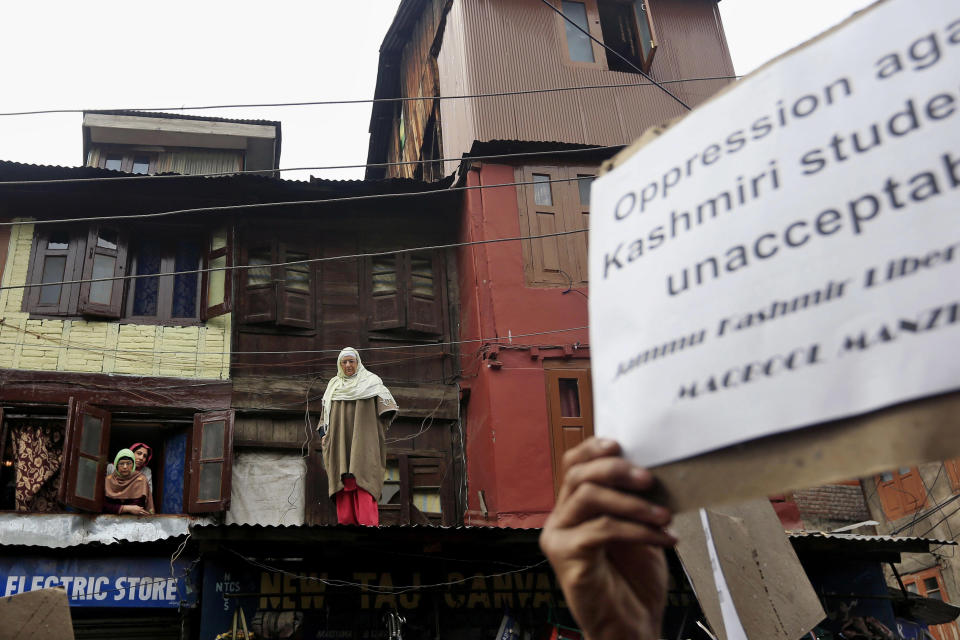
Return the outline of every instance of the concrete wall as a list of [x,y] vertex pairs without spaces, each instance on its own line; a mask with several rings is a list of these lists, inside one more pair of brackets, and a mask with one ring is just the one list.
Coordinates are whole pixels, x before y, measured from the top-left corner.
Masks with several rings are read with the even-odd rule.
[[[575,343],[588,344],[587,331],[579,331],[517,338],[503,342],[497,360],[501,366],[490,366],[489,352],[477,351],[480,345],[465,344],[462,351],[463,389],[470,389],[465,421],[468,486],[466,523],[516,527],[541,527],[555,502],[546,392],[545,362],[562,356],[562,346],[570,348],[573,354],[564,360],[589,368],[589,348],[571,349]],[[524,277],[522,247],[518,241],[464,247],[458,253],[458,275],[461,294],[460,337],[465,340],[539,332],[587,325],[586,297],[575,293],[563,294],[564,288],[527,287]],[[515,187],[467,191],[463,212],[462,241],[521,236],[517,196]],[[513,166],[486,164],[468,174],[469,185],[511,183],[515,177]],[[483,515],[477,493],[483,490],[488,514]],[[532,345],[542,350],[535,359],[531,352]]]
[[[46,371],[121,374],[207,379],[229,379],[231,313],[213,319],[202,326],[179,326],[137,325],[114,321],[96,321],[76,319],[30,319],[28,313],[21,311],[25,289],[0,290],[0,368]],[[27,280],[34,224],[12,226],[2,280],[2,286],[25,284]]]

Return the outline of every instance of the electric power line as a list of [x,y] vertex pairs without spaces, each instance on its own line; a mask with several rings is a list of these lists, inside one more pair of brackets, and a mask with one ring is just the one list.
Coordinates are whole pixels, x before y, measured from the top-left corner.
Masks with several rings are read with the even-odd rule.
[[354,168],[372,168],[439,163],[449,163],[481,160],[504,159],[549,155],[570,154],[580,154],[592,152],[623,149],[625,145],[608,145],[574,149],[523,152],[504,154],[465,156],[458,158],[441,158],[362,164],[280,168],[273,170],[244,170],[191,174],[145,174],[53,179],[0,181],[0,185],[12,186],[104,182],[182,179],[208,177],[221,177],[251,174],[262,175],[275,172],[326,170],[334,170]]
[[[60,344],[41,345],[35,344],[26,345],[21,342],[0,341],[0,345],[19,346],[27,346],[43,349],[73,349],[94,351],[112,354],[119,353],[134,353],[144,355],[190,355],[202,357],[209,356],[310,354],[339,353],[342,349],[300,350],[260,351],[203,351],[199,350],[183,351],[158,351],[143,349],[107,349],[88,345]],[[514,334],[504,337],[480,338],[451,341],[415,343],[377,347],[356,348],[358,352],[386,351],[435,347],[462,344],[487,343],[500,343],[520,338],[588,330],[589,326],[581,326],[533,332]],[[1,319],[0,326],[7,327],[23,333],[30,333]],[[41,334],[31,334],[40,339],[48,339]]]
[[588,232],[588,228],[543,234],[479,240],[383,251],[324,257],[294,261],[249,265],[231,265],[170,272],[163,272],[147,274],[130,274],[106,277],[19,284],[0,286],[0,291],[9,290],[17,290],[38,287],[55,286],[147,278],[154,278],[198,274],[223,271],[261,269],[365,258],[429,251],[460,247],[515,241],[522,241],[564,236]]
[[0,117],[55,114],[68,114],[90,112],[168,111],[167,112],[241,108],[248,109],[258,108],[316,106],[386,103],[397,103],[418,101],[469,99],[516,96],[542,93],[655,86],[663,89],[662,85],[695,82],[740,79],[740,75],[711,76],[655,81],[640,70],[639,71],[648,82],[586,85],[567,87],[554,87],[539,89],[529,89],[484,93],[438,96],[418,96],[389,98],[347,99],[274,103],[261,103],[155,107],[97,109],[86,108],[48,109],[8,112],[0,112]]
[[360,195],[334,198],[225,205],[192,208],[137,214],[34,220],[23,220],[0,222],[0,227],[45,224],[61,224],[81,222],[98,222],[108,220],[148,219],[204,212],[231,211],[241,209],[260,209],[270,207],[297,206],[316,204],[330,204],[394,198],[402,198],[434,195],[454,192],[527,185],[586,180],[592,180],[595,176],[581,176],[583,177],[551,179],[544,181],[525,181],[484,185],[465,186],[414,192]]

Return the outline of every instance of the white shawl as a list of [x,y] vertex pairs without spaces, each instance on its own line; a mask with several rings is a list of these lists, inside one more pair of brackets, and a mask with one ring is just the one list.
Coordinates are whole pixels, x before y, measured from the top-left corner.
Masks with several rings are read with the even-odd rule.
[[[396,405],[396,402],[388,389],[384,386],[380,377],[367,370],[363,365],[357,350],[351,347],[346,347],[339,353],[337,360],[337,375],[329,381],[323,396],[322,417],[322,422],[318,429],[328,426],[332,400],[356,400],[379,397],[389,404]],[[342,368],[341,361],[347,354],[355,357],[357,361],[357,372],[352,376],[347,376]]]

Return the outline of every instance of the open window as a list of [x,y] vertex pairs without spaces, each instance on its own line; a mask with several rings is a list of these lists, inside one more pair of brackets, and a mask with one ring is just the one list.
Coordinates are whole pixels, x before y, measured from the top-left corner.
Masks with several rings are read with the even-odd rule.
[[204,513],[228,509],[230,500],[234,413],[228,410],[193,414],[193,426],[187,430],[172,425],[161,432],[157,426],[165,420],[154,421],[135,427],[126,419],[128,433],[122,444],[110,437],[115,420],[112,411],[71,400],[68,411],[58,499],[64,504],[80,510],[98,513],[102,511],[104,485],[111,454],[128,445],[132,433],[143,434],[134,436],[138,440],[148,442],[158,455],[153,462],[153,489],[158,513]]
[[202,275],[202,288],[204,299],[203,319],[206,320],[226,314],[232,310],[233,233],[231,228],[223,227],[214,231],[208,244],[205,259],[206,270]]
[[107,318],[120,318],[124,281],[120,279],[107,280],[107,278],[122,278],[126,272],[127,256],[127,237],[118,228],[108,225],[92,225],[88,234],[82,272],[83,280],[96,280],[81,283],[78,310],[83,315]]
[[369,316],[369,329],[376,330],[405,329],[422,333],[439,335],[443,333],[443,273],[441,263],[441,254],[437,252],[415,252],[369,257],[367,265],[370,308]]
[[592,397],[590,371],[588,369],[559,368],[545,370],[546,377],[548,418],[550,430],[554,475],[555,493],[559,490],[563,456],[566,451],[576,446],[593,435]]
[[[655,32],[648,0],[585,0],[579,1],[561,0],[560,7],[564,16],[563,23],[568,55],[571,62],[592,64],[605,60],[607,68],[612,71],[636,73],[638,68],[646,73],[650,70],[657,47]],[[606,47],[601,47],[595,41],[603,42]]]
[[240,259],[251,268],[242,268],[240,278],[243,297],[241,320],[248,324],[274,324],[278,326],[305,329],[313,329],[315,313],[314,278],[310,250],[306,245],[278,239],[261,241],[251,238],[244,245]]
[[110,412],[71,399],[69,403],[66,434],[63,455],[63,467],[61,473],[59,498],[62,503],[84,511],[101,512],[103,505],[104,486],[108,461],[111,419]]
[[188,498],[187,509],[188,513],[197,513],[223,511],[229,508],[231,492],[231,479],[234,421],[234,412],[229,410],[204,413],[195,415],[190,441],[190,458],[187,491]]
[[[186,234],[182,229],[176,234],[150,227],[141,227],[130,233],[113,224],[97,224],[89,226],[38,226],[35,235],[28,281],[29,287],[24,298],[24,310],[40,316],[81,316],[109,319],[123,318],[142,323],[195,324],[202,317],[211,317],[230,311],[232,299],[231,279],[227,271],[207,272],[201,285],[201,276],[197,272],[205,263],[228,270],[231,265],[232,244],[226,229],[216,231],[210,238],[202,228]],[[123,279],[129,273],[137,277]],[[162,275],[174,272],[181,275]]]

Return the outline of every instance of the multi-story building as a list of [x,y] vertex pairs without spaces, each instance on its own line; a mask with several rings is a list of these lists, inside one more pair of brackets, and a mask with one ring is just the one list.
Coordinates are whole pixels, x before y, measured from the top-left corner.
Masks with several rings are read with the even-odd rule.
[[[473,341],[461,354],[468,483],[466,523],[538,528],[552,508],[559,461],[564,451],[592,433],[590,350],[587,328],[587,236],[590,182],[601,162],[652,126],[668,122],[730,83],[733,72],[716,0],[588,0],[579,2],[403,0],[382,46],[376,98],[370,125],[369,163],[414,162],[368,168],[367,176],[457,177],[457,185],[467,188],[462,198],[459,240],[475,244],[459,249],[460,305],[458,315],[460,338]],[[496,240],[516,237],[535,238],[505,243]]]

